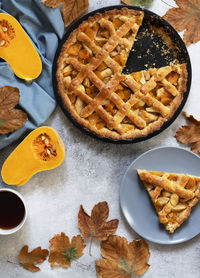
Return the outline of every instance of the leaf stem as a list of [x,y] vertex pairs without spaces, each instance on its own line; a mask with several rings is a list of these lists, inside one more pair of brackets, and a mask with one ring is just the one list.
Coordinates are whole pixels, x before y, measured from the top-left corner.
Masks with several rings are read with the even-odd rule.
[[160,1],[164,3],[167,5],[172,8],[176,8],[175,7],[169,4],[163,0]]
[[9,263],[10,263],[18,265],[18,264],[9,260],[6,261]]
[[90,242],[89,251],[89,255],[92,256],[91,249],[92,244],[93,240],[93,237],[91,237]]
[[80,262],[79,260],[75,259],[76,262],[81,265],[87,268],[88,270],[90,267],[90,265],[87,265]]

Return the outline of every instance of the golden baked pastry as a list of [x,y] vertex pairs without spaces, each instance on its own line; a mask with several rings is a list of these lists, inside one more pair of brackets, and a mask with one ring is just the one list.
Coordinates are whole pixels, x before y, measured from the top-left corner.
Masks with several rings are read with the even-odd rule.
[[124,67],[133,44],[138,30],[142,22],[144,15],[142,11],[138,11],[126,8],[119,10],[112,10],[101,14],[97,14],[85,21],[75,30],[72,33],[64,45],[58,60],[58,68],[57,72],[58,90],[64,105],[74,119],[85,128],[103,137],[115,139],[131,139],[144,136],[158,129],[174,114],[181,102],[186,89],[187,75],[186,64],[178,65],[171,65],[158,69],[151,69],[126,75],[121,73]]
[[142,170],[137,170],[138,174],[140,178],[144,184],[152,200],[158,215],[160,223],[164,224],[165,228],[169,233],[173,233],[190,215],[192,206],[193,208],[200,198],[200,178],[186,174],[182,174],[162,172]]

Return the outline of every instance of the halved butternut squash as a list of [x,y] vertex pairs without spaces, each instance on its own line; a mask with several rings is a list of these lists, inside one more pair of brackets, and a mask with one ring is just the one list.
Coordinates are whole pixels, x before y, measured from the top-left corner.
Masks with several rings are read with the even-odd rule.
[[15,74],[20,78],[27,80],[31,80],[37,78],[40,74],[42,70],[42,63],[39,55],[31,41],[17,20],[12,16],[8,14],[4,13],[0,13],[0,57],[6,61],[11,67]]
[[19,186],[24,184],[36,173],[41,171],[48,170],[58,167],[63,161],[65,156],[65,149],[64,144],[58,133],[51,127],[44,126],[36,129],[29,134],[17,147],[10,155],[6,160],[3,165],[1,172],[2,178],[4,182],[10,185],[17,185]]

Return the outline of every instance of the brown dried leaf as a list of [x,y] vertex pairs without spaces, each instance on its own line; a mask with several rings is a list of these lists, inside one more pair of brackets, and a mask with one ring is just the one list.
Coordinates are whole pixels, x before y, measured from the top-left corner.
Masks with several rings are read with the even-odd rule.
[[70,244],[70,242],[69,237],[64,234],[66,233],[61,233],[61,235],[55,235],[50,241],[50,253],[49,260],[47,260],[51,263],[51,267],[57,266],[66,267],[66,268],[70,267],[72,259],[76,259],[82,256],[83,254],[83,250],[86,246],[81,236],[79,235],[75,237],[75,235],[72,239]]
[[6,110],[14,108],[18,103],[20,98],[19,89],[14,87],[9,86],[5,86],[0,88],[0,111],[2,110]]
[[0,89],[0,134],[6,134],[22,127],[22,126],[27,120],[28,119],[26,113],[20,110],[16,109],[11,109],[14,107],[18,104],[20,95],[19,96],[19,92],[18,88],[13,87],[9,86],[5,86],[1,88]]
[[178,6],[178,8],[172,8],[162,17],[166,20],[179,32],[185,30],[184,34],[183,39],[186,45],[190,45],[190,44],[198,42],[200,39],[200,1],[198,0],[175,0],[175,1]]
[[89,6],[89,4],[88,0],[70,0],[72,1],[66,0],[42,0],[41,3],[48,7],[55,8],[60,6],[63,5],[62,8],[62,14],[65,26],[66,27],[87,10]]
[[18,129],[22,127],[22,126],[27,120],[27,114],[20,110],[15,109],[13,110],[4,110],[0,111],[0,134],[6,134],[13,131]]
[[135,240],[130,243],[124,238],[117,236],[110,236],[106,241],[102,242],[101,247],[101,254],[104,259],[100,259],[96,261],[96,271],[99,278],[129,278],[133,275],[141,275],[145,273],[149,267],[147,263],[149,259],[150,255],[149,248],[147,244],[144,240]]
[[176,131],[175,137],[177,140],[178,141],[185,144],[193,144],[190,150],[198,155],[200,155],[200,121],[196,120],[192,115],[188,115],[188,114],[184,112],[184,114],[187,119],[191,124],[189,125],[183,126]]
[[32,271],[30,272],[35,272],[40,270],[40,268],[35,266],[35,264],[41,263],[45,261],[47,256],[48,256],[49,251],[46,249],[41,249],[41,247],[38,247],[34,249],[29,253],[28,251],[28,247],[26,244],[21,250],[18,256],[19,263],[26,269]]
[[81,204],[78,216],[78,225],[81,232],[85,238],[92,237],[93,237],[99,240],[105,240],[107,239],[109,235],[113,234],[116,230],[117,229],[119,220],[115,219],[108,222],[106,222],[107,219],[109,215],[109,210],[107,202],[101,202],[94,206],[90,217],[84,210],[82,205]]

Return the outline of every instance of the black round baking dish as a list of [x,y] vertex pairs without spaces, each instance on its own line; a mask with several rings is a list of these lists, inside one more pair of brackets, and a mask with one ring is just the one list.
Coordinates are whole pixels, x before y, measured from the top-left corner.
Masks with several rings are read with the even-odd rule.
[[[52,75],[53,87],[57,101],[65,115],[70,119],[73,124],[85,133],[95,138],[102,140],[106,142],[123,144],[130,143],[135,143],[149,139],[157,135],[163,131],[173,123],[181,112],[185,104],[188,97],[191,85],[191,62],[185,45],[180,36],[170,24],[158,15],[148,10],[132,6],[116,5],[118,6],[110,6],[93,11],[81,17],[68,27],[64,36],[59,45],[55,55],[53,66]],[[131,139],[122,139],[118,140],[110,138],[105,138],[100,136],[85,128],[75,120],[64,106],[61,98],[58,92],[56,76],[57,68],[57,61],[63,45],[73,30],[77,28],[82,22],[97,13],[102,13],[108,10],[115,9],[119,9],[126,7],[131,9],[144,11],[144,17],[143,22],[139,30],[133,47],[135,51],[131,51],[123,73],[140,71],[152,67],[162,67],[167,65],[176,59],[181,63],[186,63],[187,65],[188,78],[187,83],[187,89],[184,94],[183,99],[179,107],[171,118],[162,125],[161,128],[145,136]],[[157,35],[156,30],[162,30],[164,36]],[[170,38],[170,47],[166,43],[166,38]]]

